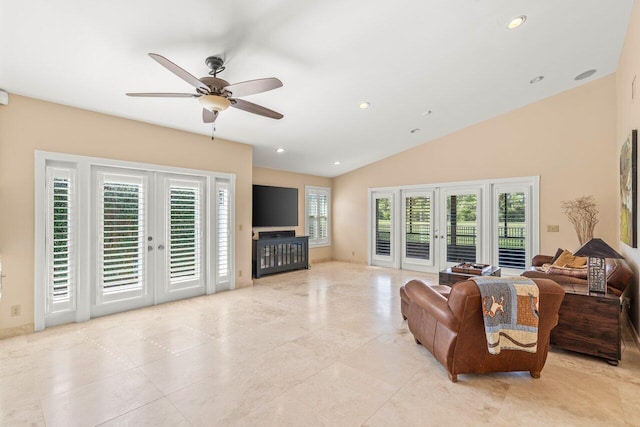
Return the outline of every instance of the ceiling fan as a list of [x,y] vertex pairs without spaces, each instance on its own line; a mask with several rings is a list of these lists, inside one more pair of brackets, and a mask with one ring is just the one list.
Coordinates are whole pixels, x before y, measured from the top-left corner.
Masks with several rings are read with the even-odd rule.
[[203,123],[214,123],[218,116],[219,112],[226,110],[230,106],[241,110],[275,119],[280,119],[284,117],[282,114],[259,105],[237,98],[275,89],[284,86],[278,78],[267,78],[252,80],[231,84],[223,79],[217,78],[217,74],[225,69],[223,59],[216,56],[208,57],[205,62],[210,69],[209,76],[203,77],[199,79],[161,55],[149,52],[150,57],[195,88],[197,93],[126,93],[127,96],[140,97],[194,98],[198,99],[203,108]]

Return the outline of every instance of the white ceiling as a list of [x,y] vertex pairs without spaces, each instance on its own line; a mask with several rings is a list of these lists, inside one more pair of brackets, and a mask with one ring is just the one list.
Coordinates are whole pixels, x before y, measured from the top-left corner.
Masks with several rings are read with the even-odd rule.
[[[279,122],[232,108],[220,114],[215,136],[254,145],[254,165],[331,177],[341,174],[467,126],[614,72],[625,36],[633,0],[349,0],[118,0],[102,1],[0,0],[0,87],[9,92],[206,135],[211,135],[211,126],[201,123],[201,109],[196,99],[130,98],[124,92],[193,92],[191,87],[147,56],[148,52],[160,53],[198,77],[206,75],[205,57],[225,53],[229,67],[219,76],[232,83],[263,77],[279,77],[285,87],[244,98],[285,114]],[[526,23],[513,31],[505,27],[512,17],[527,15]],[[573,77],[591,68],[598,69],[595,75],[578,83]],[[528,82],[538,74],[546,77],[538,84]],[[363,100],[372,103],[365,111],[357,107]],[[279,146],[287,150],[282,155],[274,152]]]

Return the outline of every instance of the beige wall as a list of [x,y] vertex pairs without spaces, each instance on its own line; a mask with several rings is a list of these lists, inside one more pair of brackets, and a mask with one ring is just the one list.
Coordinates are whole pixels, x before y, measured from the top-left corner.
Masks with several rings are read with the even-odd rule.
[[[332,180],[328,178],[290,172],[272,169],[257,167],[253,167],[253,184],[297,188],[298,190],[298,227],[283,227],[287,229],[294,229],[297,235],[305,235],[305,185],[332,188]],[[332,246],[327,247],[311,248],[309,252],[310,263],[325,261],[332,259]],[[258,231],[279,230],[284,229],[282,227],[256,227],[254,230],[257,236]]]
[[[619,62],[616,77],[617,109],[617,135],[616,139],[617,153],[632,129],[640,129],[640,78],[635,79],[637,87],[635,98],[631,98],[631,88],[634,78],[640,75],[640,4],[635,0],[632,14],[623,48]],[[638,282],[638,272],[640,264],[640,249],[630,247],[623,243],[616,236],[616,242],[619,242],[621,252],[626,256],[636,273],[633,284],[627,295],[631,297],[632,302],[631,306],[630,317],[637,335],[640,330],[640,292]],[[616,207],[619,214],[619,196],[616,201]],[[620,191],[617,183],[615,191]],[[619,225],[619,220],[615,223]]]
[[[617,185],[618,173],[615,124],[616,107],[615,76],[610,75],[557,95],[480,123],[335,178],[333,190],[333,213],[334,259],[361,263],[367,263],[367,188],[390,186],[529,176],[540,176],[540,248],[542,253],[553,254],[558,247],[577,248],[578,242],[575,232],[561,210],[560,203],[583,195],[595,195],[600,212],[600,222],[596,228],[596,235],[609,242],[617,243]],[[560,233],[550,233],[545,230],[548,224],[560,224]]]
[[[236,287],[251,285],[251,212],[252,146],[217,139],[213,141],[208,137],[73,108],[11,94],[9,106],[0,106],[0,251],[4,274],[2,298],[0,302],[0,331],[33,323],[34,281],[34,150],[41,150],[156,164],[236,174]],[[21,315],[10,317],[10,308],[14,305],[21,305]]]

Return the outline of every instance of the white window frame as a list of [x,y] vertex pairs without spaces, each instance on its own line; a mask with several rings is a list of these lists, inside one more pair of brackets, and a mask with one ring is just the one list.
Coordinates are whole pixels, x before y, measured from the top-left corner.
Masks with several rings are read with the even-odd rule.
[[[309,198],[311,194],[320,195],[325,195],[327,200],[327,237],[314,239],[309,238],[309,247],[324,247],[331,246],[331,218],[332,214],[331,207],[331,188],[325,187],[309,186],[305,186],[305,235],[309,236],[310,222],[308,213],[309,203]],[[319,230],[319,220],[316,228]]]
[[[95,208],[91,203],[91,172],[97,167],[111,167],[143,170],[155,172],[188,175],[198,175],[204,177],[207,184],[209,209],[207,215],[211,225],[207,238],[208,242],[206,266],[207,275],[205,284],[206,294],[212,294],[220,290],[231,290],[235,289],[235,213],[235,193],[236,178],[234,174],[124,161],[36,150],[34,157],[35,198],[34,203],[34,329],[38,331],[57,324],[90,320],[91,294],[91,268],[86,268],[91,262],[92,245],[96,244],[91,240],[93,223],[92,219]],[[77,256],[76,265],[79,266],[76,278],[76,311],[65,311],[61,317],[53,318],[47,315],[46,306],[47,260],[47,249],[45,244],[47,217],[47,184],[46,168],[53,165],[62,165],[73,170],[76,178],[75,194],[76,206],[85,206],[82,214],[76,215],[77,231]],[[217,263],[213,255],[217,255],[217,251],[212,250],[215,245],[215,219],[210,217],[218,214],[215,203],[216,182],[226,182],[229,189],[229,240],[228,245],[229,261],[228,268],[229,274],[220,276],[216,273]]]

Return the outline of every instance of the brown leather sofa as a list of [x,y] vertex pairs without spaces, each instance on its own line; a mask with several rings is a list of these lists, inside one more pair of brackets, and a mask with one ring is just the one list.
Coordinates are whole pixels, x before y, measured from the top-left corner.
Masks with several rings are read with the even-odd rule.
[[452,287],[448,300],[442,293],[418,280],[412,280],[400,288],[402,316],[408,319],[408,326],[417,343],[426,347],[446,369],[452,382],[457,382],[457,374],[521,371],[529,371],[532,378],[539,378],[547,357],[550,331],[558,322],[558,312],[564,296],[564,290],[556,283],[547,279],[534,279],[540,290],[538,341],[537,353],[532,353],[515,350],[503,350],[497,355],[492,355],[488,352],[483,320],[480,291],[474,281],[459,282]]
[[[608,258],[605,260],[606,278],[608,291],[618,296],[622,294],[633,277],[633,273],[624,259],[614,259]],[[550,263],[553,257],[545,255],[536,255],[532,260],[532,266],[530,270],[524,272],[522,275],[533,279],[538,278],[544,278],[552,280],[560,284],[574,284],[588,286],[588,280],[567,275],[553,274],[549,274],[542,271],[538,271],[535,267],[540,267],[545,264]]]

